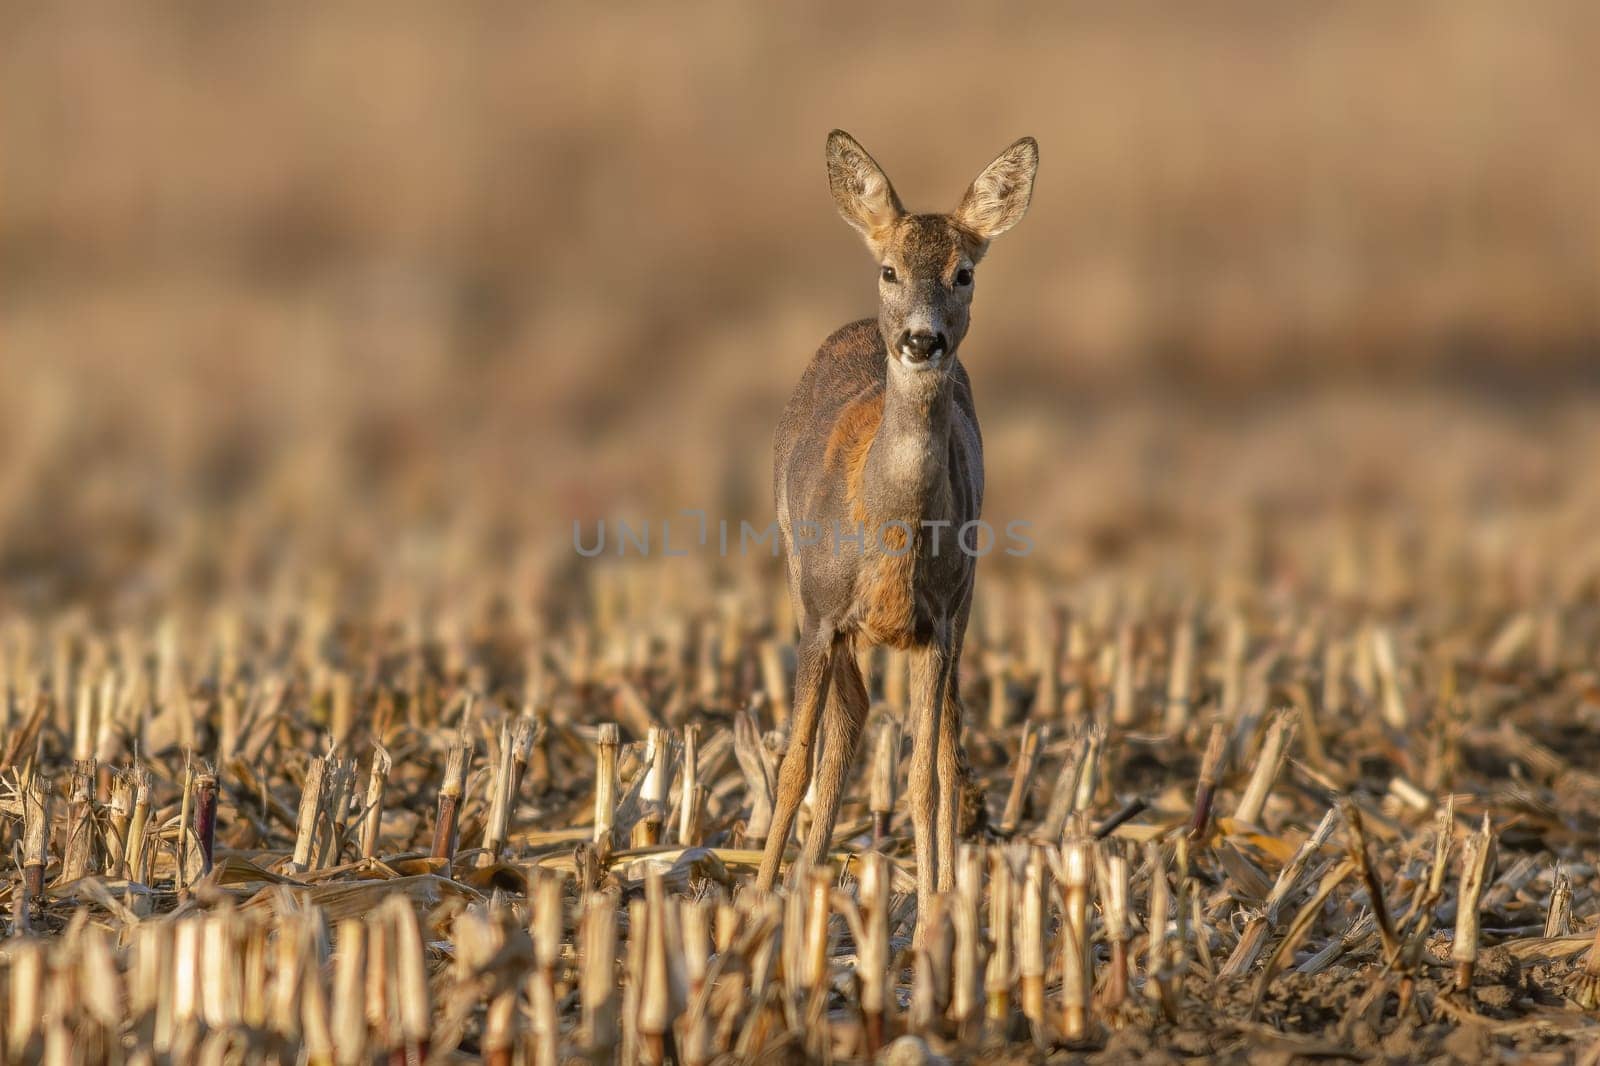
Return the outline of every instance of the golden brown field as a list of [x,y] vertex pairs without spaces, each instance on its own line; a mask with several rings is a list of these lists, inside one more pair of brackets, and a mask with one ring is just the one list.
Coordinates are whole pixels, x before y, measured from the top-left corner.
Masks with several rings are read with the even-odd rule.
[[[0,1046],[7,1062],[862,1061],[906,1034],[884,1060],[1600,1061],[1600,277],[1600,142],[1592,131],[1600,21],[1590,5],[1110,6],[863,5],[226,7],[0,7],[0,836],[14,862],[0,883]],[[1029,521],[1035,553],[984,561],[962,677],[969,752],[988,799],[927,947],[913,953],[910,829],[892,794],[903,762],[904,661],[871,657],[872,719],[827,870],[801,871],[773,898],[749,889],[792,684],[793,632],[774,559],[577,554],[572,529],[707,515],[769,522],[770,433],[785,396],[824,334],[871,311],[873,265],[827,199],[821,140],[836,125],[862,137],[912,206],[948,207],[986,159],[1026,132],[1044,157],[1031,213],[984,261],[966,361],[985,427],[990,522]]]

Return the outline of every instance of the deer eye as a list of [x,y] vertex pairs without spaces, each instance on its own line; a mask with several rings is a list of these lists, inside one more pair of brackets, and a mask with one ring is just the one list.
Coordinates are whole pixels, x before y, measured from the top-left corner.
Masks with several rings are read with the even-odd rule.
[[971,269],[967,268],[963,268],[958,270],[955,276],[955,283],[959,286],[967,286],[972,284],[973,278],[973,273]]
[[895,270],[892,266],[886,265],[881,268],[881,277],[883,281],[892,284],[897,282],[898,278]]

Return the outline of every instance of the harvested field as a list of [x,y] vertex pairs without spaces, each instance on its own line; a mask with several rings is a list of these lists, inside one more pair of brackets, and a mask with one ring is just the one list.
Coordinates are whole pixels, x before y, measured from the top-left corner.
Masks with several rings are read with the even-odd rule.
[[[745,888],[759,853],[785,714],[793,636],[771,559],[581,559],[563,542],[498,553],[478,522],[429,542],[323,544],[302,570],[303,534],[249,532],[155,552],[143,566],[180,575],[168,596],[10,611],[0,627],[5,843],[18,860],[4,887],[5,1050],[11,1061],[369,1061],[373,1056],[504,1061],[862,1058],[906,1032],[941,1054],[1050,1058],[1465,1060],[1515,1051],[1564,1060],[1593,1053],[1600,993],[1600,577],[1594,481],[1557,456],[1596,453],[1583,405],[1551,405],[1561,413],[1511,446],[1480,409],[1454,448],[1408,455],[1333,509],[1276,496],[1241,456],[1274,454],[1302,484],[1313,469],[1291,446],[1317,419],[1309,409],[1210,436],[1186,430],[1193,461],[1227,471],[1164,522],[1103,531],[1080,558],[986,570],[963,671],[968,749],[986,800],[971,824],[956,893],[933,899],[936,935],[913,957],[910,833],[893,795],[903,776],[904,661],[876,652],[869,662],[875,708],[828,869],[800,872],[773,898]],[[1084,434],[1102,461],[1065,479],[1089,493],[1138,476],[1116,466],[1122,422]],[[1395,420],[1372,414],[1351,467],[1397,453],[1387,430],[1470,414],[1433,405]],[[1258,503],[1248,524],[1227,523],[1245,489]],[[1502,479],[1492,455],[1525,469],[1520,483]]]

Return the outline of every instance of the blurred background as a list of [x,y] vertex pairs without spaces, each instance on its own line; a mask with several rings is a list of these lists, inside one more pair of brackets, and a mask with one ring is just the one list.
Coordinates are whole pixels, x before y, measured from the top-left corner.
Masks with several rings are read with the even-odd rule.
[[1411,4],[1035,5],[515,5],[4,5],[0,10],[0,593],[15,605],[106,604],[388,552],[435,567],[442,543],[515,568],[534,546],[570,563],[572,520],[661,518],[688,506],[764,524],[770,517],[770,428],[807,359],[830,330],[874,311],[874,265],[828,199],[821,148],[830,127],[847,127],[876,155],[912,208],[948,209],[986,161],[1022,133],[1039,138],[1043,163],[1030,216],[994,246],[979,275],[974,326],[964,348],[985,427],[992,519],[1031,521],[1043,566],[1078,574],[1140,552],[1259,550],[1261,533],[1297,523],[1342,528],[1380,514],[1404,547],[1408,516],[1465,515],[1471,537],[1515,538],[1518,521],[1557,512],[1573,545],[1589,544],[1600,423],[1600,140],[1594,130],[1600,9],[1582,2],[1518,6],[1456,2]]

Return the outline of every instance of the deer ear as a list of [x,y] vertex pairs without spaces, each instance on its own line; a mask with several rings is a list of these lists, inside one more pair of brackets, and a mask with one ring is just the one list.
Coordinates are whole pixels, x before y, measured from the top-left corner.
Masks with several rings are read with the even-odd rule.
[[984,169],[967,191],[954,215],[955,221],[987,241],[1011,228],[1022,218],[1029,204],[1038,163],[1038,145],[1032,137],[1024,137],[1009,147]]
[[827,170],[830,189],[842,217],[875,247],[884,230],[905,213],[900,201],[885,173],[861,145],[846,132],[836,129],[829,134],[826,147]]

